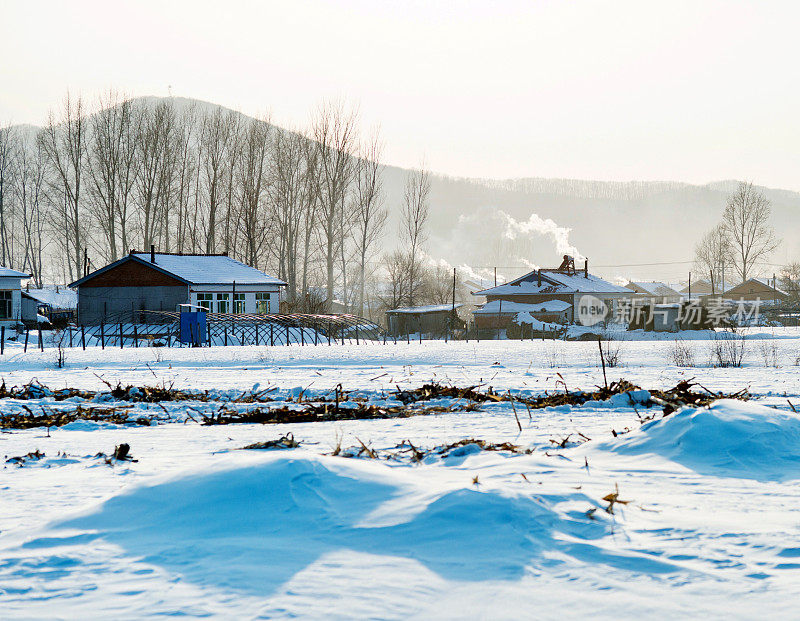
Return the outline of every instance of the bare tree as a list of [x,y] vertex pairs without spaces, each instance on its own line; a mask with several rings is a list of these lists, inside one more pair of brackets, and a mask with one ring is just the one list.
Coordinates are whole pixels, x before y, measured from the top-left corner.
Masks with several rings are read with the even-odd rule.
[[[178,126],[175,134],[173,146],[175,173],[175,186],[174,201],[176,212],[175,237],[174,241],[177,251],[182,252],[188,249],[192,219],[189,215],[193,192],[192,180],[196,171],[196,154],[193,146],[197,117],[195,109],[192,107],[183,111],[178,120]],[[165,249],[169,252],[169,246]]]
[[410,256],[409,253],[401,250],[397,250],[384,256],[383,261],[383,268],[385,272],[386,283],[387,287],[381,297],[383,304],[386,309],[394,309],[402,306],[410,296],[407,290],[409,281],[408,277]]
[[698,274],[710,281],[712,286],[712,293],[720,292],[724,292],[725,277],[726,269],[733,267],[733,250],[728,236],[722,225],[718,225],[703,237],[695,249],[695,269]]
[[230,164],[228,151],[231,144],[233,131],[236,125],[235,113],[224,114],[221,108],[216,108],[213,113],[203,116],[199,150],[200,170],[202,178],[202,198],[204,210],[204,238],[205,252],[210,254],[216,250],[217,244],[218,220],[225,203],[225,183],[228,171],[226,167]]
[[367,275],[367,263],[374,253],[376,243],[380,240],[389,213],[383,206],[380,157],[382,148],[377,131],[366,144],[361,147],[355,177],[354,202],[352,212],[354,216],[354,225],[352,229],[358,263],[358,311],[360,316],[364,316],[365,302],[365,291]]
[[91,119],[91,137],[89,141],[89,173],[88,194],[90,198],[90,209],[95,221],[103,232],[108,259],[114,261],[128,250],[128,210],[137,174],[137,156],[136,129],[138,122],[136,111],[130,101],[120,101],[117,93],[111,92],[106,98],[100,100],[100,109]]
[[423,273],[421,252],[424,244],[427,240],[426,226],[429,214],[429,205],[430,183],[428,173],[423,165],[420,170],[410,173],[406,182],[400,227],[400,235],[405,244],[407,254],[409,258],[407,264],[407,274],[408,282],[405,288],[407,293],[407,304],[413,307],[423,285]]
[[85,219],[82,198],[82,183],[86,174],[87,158],[87,123],[84,113],[83,101],[80,96],[75,101],[68,93],[64,101],[60,122],[50,113],[47,127],[39,133],[39,143],[46,158],[50,172],[49,181],[52,202],[56,206],[53,223],[56,230],[62,231],[63,235],[56,235],[56,239],[66,258],[67,273],[70,279],[82,276],[82,254],[85,249],[85,234],[88,224]]
[[13,186],[15,175],[16,156],[19,150],[18,137],[11,127],[0,128],[0,261],[0,265],[7,266],[10,262],[11,254],[9,228],[11,205],[9,188]]
[[754,268],[768,258],[771,253],[777,248],[780,242],[775,236],[769,221],[771,214],[771,202],[750,183],[741,182],[734,193],[730,195],[722,219],[722,226],[733,250],[734,266],[740,278],[744,281],[753,276]]
[[791,302],[795,304],[800,303],[800,262],[795,261],[783,267],[780,278],[781,287],[788,295]]
[[[453,268],[445,264],[436,264],[430,266],[425,269],[423,300],[425,303],[438,305],[449,304],[453,302],[454,290],[454,272]],[[456,270],[455,275],[455,300],[463,299],[466,292],[466,288],[461,274]]]
[[332,310],[335,280],[335,265],[344,244],[344,232],[342,228],[342,213],[344,209],[349,185],[353,174],[354,160],[352,152],[357,141],[356,132],[357,113],[354,111],[346,112],[342,103],[321,105],[313,121],[312,131],[313,137],[316,142],[317,154],[316,160],[318,175],[318,217],[325,253],[328,310]]
[[[307,138],[298,133],[281,131],[276,134],[271,174],[274,229],[279,239],[277,260],[279,275],[287,281],[287,299],[290,304],[295,304],[298,296],[298,282],[301,270],[307,269],[308,255],[315,224],[316,182],[313,157],[315,153]],[[302,285],[304,300],[306,292],[305,279]]]
[[19,172],[15,186],[22,230],[24,252],[20,263],[23,270],[30,272],[36,286],[41,287],[43,283],[44,264],[43,253],[47,244],[46,238],[44,205],[46,161],[40,144],[23,145],[20,153],[19,164]]
[[238,174],[236,181],[240,194],[241,207],[238,218],[234,224],[238,226],[244,241],[244,259],[248,264],[258,267],[262,259],[269,234],[269,216],[267,208],[269,178],[270,126],[267,122],[253,119],[244,129],[241,151],[241,165],[237,168]]

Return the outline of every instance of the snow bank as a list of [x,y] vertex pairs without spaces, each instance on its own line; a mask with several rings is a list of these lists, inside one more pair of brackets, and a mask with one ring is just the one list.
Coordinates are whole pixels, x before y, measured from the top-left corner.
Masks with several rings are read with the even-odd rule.
[[470,485],[468,474],[448,468],[419,470],[376,462],[317,456],[297,449],[289,454],[245,452],[228,454],[187,473],[126,490],[90,512],[57,525],[25,547],[39,549],[97,538],[121,547],[124,553],[177,574],[200,588],[220,589],[262,597],[270,595],[299,572],[332,554],[367,554],[392,559],[411,559],[449,581],[520,580],[530,566],[545,563],[551,553],[587,562],[653,571],[671,571],[675,568],[651,557],[612,552],[592,543],[610,533],[609,518],[588,520],[582,512],[592,504],[582,492],[569,490],[564,495],[524,494]]
[[647,423],[637,430],[616,439],[594,446],[591,450],[601,450],[629,456],[653,454],[669,459],[701,474],[762,480],[788,480],[800,478],[800,418],[797,414],[783,412],[764,406],[732,400],[722,400],[707,408],[696,409],[692,408]]

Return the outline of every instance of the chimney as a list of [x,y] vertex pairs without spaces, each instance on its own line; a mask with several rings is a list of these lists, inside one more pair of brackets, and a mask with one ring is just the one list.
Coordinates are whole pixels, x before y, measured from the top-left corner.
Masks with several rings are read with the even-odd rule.
[[150,259],[151,263],[155,264],[156,263],[155,256],[155,245],[151,243],[150,252]]
[[538,280],[538,286],[540,289],[542,284],[541,280],[541,268],[537,270]]
[[584,274],[586,279],[587,278],[588,280],[588,258],[586,258],[585,261]]

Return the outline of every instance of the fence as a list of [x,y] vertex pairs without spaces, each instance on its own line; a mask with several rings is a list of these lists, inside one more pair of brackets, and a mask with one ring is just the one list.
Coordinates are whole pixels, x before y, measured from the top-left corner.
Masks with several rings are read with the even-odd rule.
[[[206,313],[206,338],[198,345],[209,346],[250,345],[304,345],[360,343],[370,341],[386,341],[386,334],[380,326],[366,319],[351,315],[274,314],[261,315]],[[192,345],[179,341],[180,313],[156,311],[137,311],[110,315],[98,325],[86,326],[69,325],[62,333],[60,339],[62,346],[76,347],[80,346],[123,347]]]

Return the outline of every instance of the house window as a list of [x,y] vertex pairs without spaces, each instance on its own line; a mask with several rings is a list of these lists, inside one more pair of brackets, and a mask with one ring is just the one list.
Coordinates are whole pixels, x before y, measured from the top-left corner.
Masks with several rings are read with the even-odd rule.
[[12,291],[8,290],[0,291],[0,320],[5,319],[12,319]]
[[233,312],[236,314],[245,314],[245,293],[235,293],[234,296],[234,305]]
[[259,314],[268,314],[270,311],[270,294],[263,292],[256,292],[256,312]]
[[229,313],[230,309],[230,294],[226,293],[219,293],[216,295],[217,301],[217,313]]
[[211,312],[212,308],[213,294],[209,293],[197,293],[197,305],[205,310],[202,312]]

